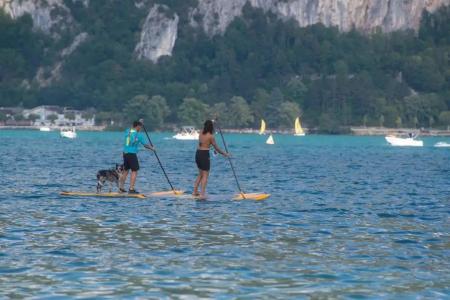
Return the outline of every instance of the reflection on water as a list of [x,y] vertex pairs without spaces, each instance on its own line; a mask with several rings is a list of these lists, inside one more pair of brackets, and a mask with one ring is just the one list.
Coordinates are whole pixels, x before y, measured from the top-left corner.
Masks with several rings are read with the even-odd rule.
[[[307,136],[303,138],[277,137],[278,145],[268,146],[260,136],[228,136],[240,178],[246,190],[271,192],[273,196],[264,202],[230,201],[235,188],[227,162],[219,157],[213,158],[213,170],[209,188],[213,195],[209,201],[193,201],[185,198],[123,199],[61,198],[57,193],[62,190],[95,190],[95,171],[111,166],[120,159],[120,133],[80,133],[79,139],[72,141],[61,140],[56,133],[0,131],[2,142],[0,146],[2,175],[0,179],[3,192],[0,196],[0,296],[13,298],[62,296],[95,297],[190,298],[264,297],[295,298],[312,295],[319,297],[416,297],[443,298],[450,297],[449,253],[450,154],[447,149],[428,147],[421,149],[400,149],[387,147],[382,138],[330,137]],[[195,143],[174,141],[161,134],[154,137],[161,157],[177,187],[189,190],[196,173],[193,160]],[[168,188],[151,153],[140,152],[142,171],[137,186],[143,191],[163,190]],[[431,138],[426,144],[433,145]]]

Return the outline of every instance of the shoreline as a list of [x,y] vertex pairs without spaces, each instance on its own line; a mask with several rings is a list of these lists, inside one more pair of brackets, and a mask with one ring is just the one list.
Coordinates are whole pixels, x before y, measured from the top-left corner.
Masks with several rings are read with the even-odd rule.
[[[421,136],[434,136],[438,137],[440,136],[445,137],[450,136],[450,130],[432,129],[399,128],[371,127],[350,127],[342,133],[331,134],[334,135],[341,135],[364,136],[376,136],[399,135],[406,135],[411,132],[419,134]],[[248,129],[222,129],[223,132],[231,133],[250,134],[259,134],[259,130],[246,128]],[[294,130],[287,129],[280,129],[276,130],[268,130],[265,134],[273,134],[292,135]],[[306,135],[329,135],[326,133],[322,133],[316,128],[312,129],[304,128]]]
[[450,136],[450,130],[433,129],[429,129],[403,128],[395,128],[373,127],[350,127],[350,131],[352,135],[359,136],[375,136],[398,135],[406,135],[409,133],[416,133],[420,136]]
[[[105,131],[106,127],[107,126],[53,126],[55,127],[50,127],[51,131],[58,131],[63,128],[74,127],[77,129],[75,130],[84,131]],[[34,130],[39,131],[41,126],[11,126],[3,125],[5,126],[0,126],[0,130]]]
[[[412,132],[417,133],[421,136],[440,137],[450,137],[450,130],[434,129],[397,128],[373,127],[349,127],[348,131],[344,133],[338,133],[332,135],[342,135],[365,136],[376,136],[399,135],[406,135]],[[242,129],[222,129],[222,132],[240,134],[259,134],[259,129],[244,128]],[[34,130],[39,131],[40,126],[0,126],[0,130]],[[95,132],[108,131],[106,126],[77,126],[75,130],[84,131],[93,131]],[[274,134],[289,135],[293,134],[293,130],[289,129],[279,129],[275,130],[269,130],[264,134]],[[326,135],[326,133],[321,133],[316,129],[305,129],[306,135]],[[62,127],[51,127],[51,131],[59,131]],[[167,130],[158,130],[154,132],[163,132]],[[170,132],[176,132],[173,128]]]

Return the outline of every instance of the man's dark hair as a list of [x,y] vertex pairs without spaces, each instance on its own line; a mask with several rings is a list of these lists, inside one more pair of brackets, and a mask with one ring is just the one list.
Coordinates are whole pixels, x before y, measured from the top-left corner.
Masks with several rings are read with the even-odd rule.
[[142,122],[138,121],[134,121],[133,124],[133,126],[134,128],[138,126],[142,126],[143,125]]
[[210,120],[206,120],[208,121],[205,121],[203,130],[203,134],[205,134],[209,132],[211,134],[213,134],[214,129],[213,122]]

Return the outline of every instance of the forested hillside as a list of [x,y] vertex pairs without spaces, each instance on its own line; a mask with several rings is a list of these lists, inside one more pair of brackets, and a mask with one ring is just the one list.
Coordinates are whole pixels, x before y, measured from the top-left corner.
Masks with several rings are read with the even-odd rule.
[[145,13],[129,1],[95,0],[87,8],[79,2],[66,1],[77,26],[73,32],[86,32],[89,38],[64,60],[59,79],[45,86],[37,84],[36,77],[40,67],[55,65],[60,58],[57,53],[75,33],[67,31],[56,40],[33,29],[31,17],[25,16],[13,21],[7,14],[0,14],[0,106],[22,105],[28,107],[43,104],[55,104],[79,108],[94,107],[99,111],[98,122],[113,119],[119,123],[140,116],[152,121],[151,128],[163,128],[167,123],[198,124],[208,115],[219,114],[228,127],[255,127],[260,118],[265,118],[270,127],[291,127],[296,116],[301,115],[306,127],[318,127],[325,131],[334,131],[341,126],[353,125],[430,127],[450,125],[450,71],[449,64],[450,42],[450,7],[443,7],[433,14],[424,13],[419,32],[409,31],[386,33],[377,32],[367,35],[357,31],[339,32],[337,28],[327,28],[319,24],[301,29],[295,21],[283,21],[271,14],[247,5],[242,16],[234,20],[223,35],[207,36],[200,27],[189,26],[185,12],[191,1],[166,1],[170,11],[180,13],[178,36],[172,56],[163,57],[156,63],[137,59],[134,50]]

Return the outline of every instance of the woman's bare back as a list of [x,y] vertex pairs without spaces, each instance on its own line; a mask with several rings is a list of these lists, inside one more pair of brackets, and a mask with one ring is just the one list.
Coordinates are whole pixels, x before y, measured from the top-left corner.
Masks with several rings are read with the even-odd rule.
[[212,143],[213,137],[213,135],[209,133],[203,134],[204,133],[200,133],[199,138],[199,145],[198,149],[201,150],[209,150]]

